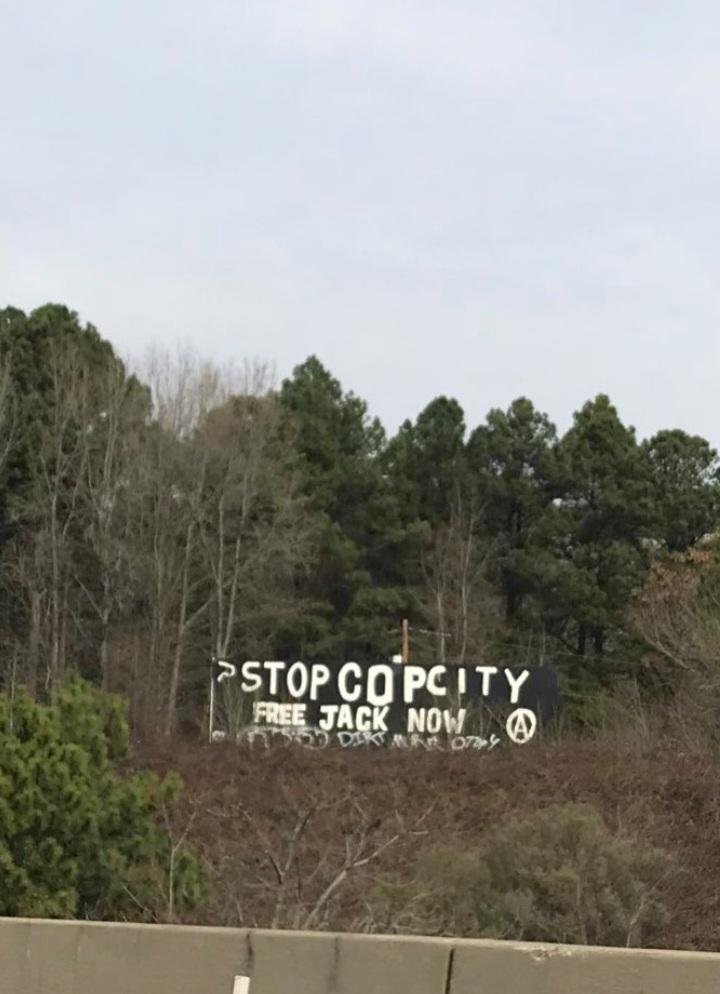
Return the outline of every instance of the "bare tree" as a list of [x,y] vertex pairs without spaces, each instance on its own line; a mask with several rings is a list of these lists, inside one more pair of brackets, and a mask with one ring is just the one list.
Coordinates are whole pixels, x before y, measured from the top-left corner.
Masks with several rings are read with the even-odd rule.
[[[128,693],[136,730],[170,734],[176,727],[185,691],[204,694],[210,658],[273,639],[280,619],[299,607],[292,582],[309,558],[313,535],[300,494],[292,449],[273,387],[272,369],[258,362],[221,368],[182,351],[171,357],[155,352],[145,364],[141,384],[115,356],[86,353],[75,342],[63,340],[48,345],[49,387],[30,456],[29,483],[12,504],[17,530],[4,572],[23,625],[8,626],[5,649],[34,692],[41,682],[52,697],[69,660],[107,689]],[[13,444],[12,393],[7,372],[0,368],[0,472]]]
[[331,927],[339,904],[347,897],[357,898],[348,891],[362,887],[373,866],[381,864],[389,851],[425,833],[425,824],[435,805],[429,804],[420,815],[409,820],[403,816],[400,803],[391,804],[380,813],[350,791],[331,797],[317,788],[283,779],[278,787],[283,809],[272,824],[244,807],[233,813],[213,812],[221,823],[228,817],[239,819],[244,827],[243,877],[234,881],[235,917],[240,924],[256,927],[307,929]]
[[656,662],[679,672],[693,672],[720,683],[720,585],[711,552],[695,551],[655,565],[642,591],[636,598],[631,608],[630,617],[635,628],[656,656]]
[[647,647],[640,660],[638,675],[642,685],[650,684],[655,694],[652,711],[655,719],[662,717],[665,731],[705,745],[717,743],[717,718],[720,711],[720,573],[711,550],[697,549],[656,564],[651,571],[644,588],[634,601],[629,612],[630,623]]
[[428,547],[422,551],[421,562],[425,585],[424,611],[435,634],[438,662],[444,664],[449,660],[458,665],[463,665],[470,654],[480,655],[500,623],[498,603],[487,577],[492,544],[480,531],[481,514],[472,497],[463,498],[459,493],[453,503],[449,521],[435,527]]
[[129,378],[122,363],[114,362],[98,377],[96,388],[100,396],[100,407],[90,419],[81,440],[84,448],[80,497],[83,526],[83,555],[75,557],[74,579],[84,595],[94,625],[90,626],[96,643],[103,690],[121,689],[111,669],[111,645],[132,600],[132,573],[130,552],[137,511],[135,502],[136,472],[142,449],[147,408],[146,394],[134,377]]
[[283,588],[309,556],[311,534],[289,448],[281,433],[281,417],[277,400],[270,392],[259,396],[245,392],[236,396],[209,417],[198,437],[198,442],[209,455],[209,498],[204,507],[205,515],[201,523],[201,542],[213,583],[212,620],[212,652],[220,659],[230,651],[241,625],[247,638],[255,614],[268,608],[271,586],[281,598]]
[[141,525],[136,557],[143,562],[149,626],[147,655],[153,679],[145,694],[162,706],[162,728],[169,736],[175,727],[185,675],[205,670],[212,657],[228,654],[241,632],[246,643],[260,606],[269,625],[268,583],[277,591],[308,554],[307,531],[287,442],[282,439],[280,412],[272,388],[272,370],[258,362],[220,368],[199,361],[191,354],[181,353],[172,359],[152,357],[147,374],[154,402],[153,423],[146,442],[139,483]]

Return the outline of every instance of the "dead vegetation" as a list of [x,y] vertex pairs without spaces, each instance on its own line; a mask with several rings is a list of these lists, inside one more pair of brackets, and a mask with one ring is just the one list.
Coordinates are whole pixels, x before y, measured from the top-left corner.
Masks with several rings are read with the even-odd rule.
[[195,922],[214,925],[371,931],[383,929],[368,898],[383,883],[411,878],[418,856],[443,846],[468,849],[512,817],[524,817],[552,805],[569,802],[593,805],[611,831],[642,840],[669,853],[677,869],[666,885],[665,898],[671,912],[661,931],[651,937],[651,945],[669,948],[720,950],[720,866],[717,855],[720,832],[720,762],[698,753],[593,744],[521,748],[481,756],[383,752],[360,750],[313,752],[294,748],[264,751],[225,745],[176,744],[140,758],[158,769],[177,768],[186,782],[186,805],[194,813],[189,836],[207,862],[213,885],[212,898],[193,916]]

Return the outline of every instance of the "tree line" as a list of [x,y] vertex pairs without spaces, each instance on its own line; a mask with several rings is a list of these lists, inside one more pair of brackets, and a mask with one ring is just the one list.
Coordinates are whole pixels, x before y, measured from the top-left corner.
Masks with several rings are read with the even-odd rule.
[[34,697],[54,701],[68,672],[77,672],[104,690],[125,694],[136,734],[149,735],[199,727],[203,718],[211,657],[295,659],[339,664],[348,659],[385,658],[398,651],[400,619],[409,618],[413,659],[444,662],[550,663],[557,668],[570,701],[639,671],[644,642],[629,612],[657,562],[694,548],[716,529],[720,501],[718,454],[705,439],[671,428],[640,441],[604,394],[586,402],[563,435],[527,397],[490,411],[482,425],[468,426],[460,403],[441,395],[389,438],[364,401],[345,389],[317,357],[310,357],[278,386],[267,367],[257,362],[221,367],[186,354],[152,356],[130,367],[96,330],[63,305],[46,305],[27,314],[13,307],[0,311],[0,669],[5,691],[23,683]]

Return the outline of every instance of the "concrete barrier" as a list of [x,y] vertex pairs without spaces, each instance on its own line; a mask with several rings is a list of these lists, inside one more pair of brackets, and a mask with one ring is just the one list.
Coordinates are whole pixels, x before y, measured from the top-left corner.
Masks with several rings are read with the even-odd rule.
[[471,941],[456,940],[454,947],[450,991],[454,994],[563,994],[708,994],[720,991],[720,955],[716,954],[543,945],[479,940]]
[[0,919],[0,994],[718,994],[720,990],[720,954],[640,951],[486,941],[258,931],[226,929]]

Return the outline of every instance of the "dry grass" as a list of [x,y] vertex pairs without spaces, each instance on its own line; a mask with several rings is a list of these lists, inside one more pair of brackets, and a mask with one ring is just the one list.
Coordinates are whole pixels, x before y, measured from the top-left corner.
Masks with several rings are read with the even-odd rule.
[[669,948],[720,950],[720,762],[697,752],[643,746],[636,742],[520,747],[483,755],[344,751],[307,752],[295,748],[266,752],[226,745],[206,746],[179,742],[138,756],[136,760],[159,770],[178,769],[185,781],[187,817],[193,816],[190,837],[207,861],[213,880],[213,897],[192,919],[207,924],[371,930],[377,926],[365,900],[373,886],[392,875],[411,873],[418,852],[441,844],[474,845],[485,830],[511,815],[525,815],[548,805],[570,801],[594,804],[611,829],[630,833],[673,854],[680,870],[669,886],[670,923],[656,944]]

